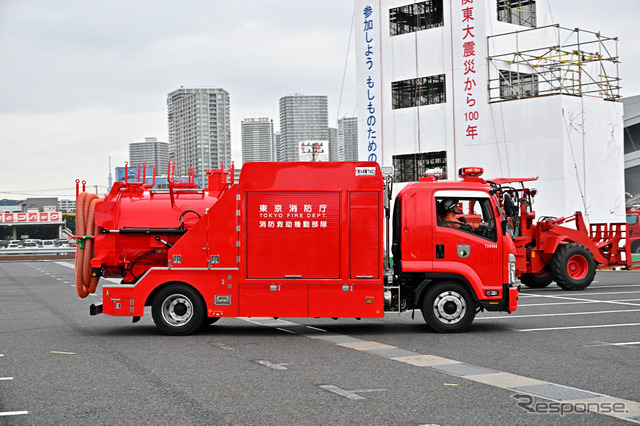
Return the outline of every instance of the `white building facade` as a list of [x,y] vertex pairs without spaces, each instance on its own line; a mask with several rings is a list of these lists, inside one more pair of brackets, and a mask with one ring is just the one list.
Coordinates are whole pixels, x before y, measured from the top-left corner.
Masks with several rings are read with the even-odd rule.
[[278,161],[299,161],[302,154],[301,143],[316,143],[321,142],[324,150],[328,150],[329,138],[328,115],[328,98],[324,95],[309,95],[295,94],[282,97],[279,101],[280,131],[280,137],[278,149]]
[[416,180],[428,168],[442,167],[448,179],[457,179],[457,169],[467,166],[479,166],[485,169],[484,177],[540,177],[533,185],[539,189],[535,207],[538,216],[567,216],[578,210],[583,211],[589,221],[624,221],[624,185],[622,104],[614,101],[619,97],[616,41],[588,31],[571,30],[552,25],[547,0],[383,0],[377,1],[355,0],[356,56],[358,89],[359,157],[395,167],[397,182]]
[[169,135],[169,158],[175,162],[175,176],[188,176],[190,167],[195,171],[195,176],[199,178],[201,182],[207,182],[206,170],[230,166],[231,162],[230,103],[229,93],[223,89],[211,87],[182,87],[168,94],[167,100]]
[[344,117],[338,120],[338,144],[340,148],[342,161],[358,161],[358,121],[357,117]]
[[275,161],[273,155],[274,151],[274,132],[273,119],[264,118],[246,118],[241,122],[242,150],[242,159],[243,163],[257,161]]
[[168,170],[168,142],[160,142],[156,137],[146,137],[144,142],[135,142],[129,144],[129,166],[132,167],[142,166],[146,164],[148,173],[151,174],[153,166],[156,166],[156,175],[166,175]]

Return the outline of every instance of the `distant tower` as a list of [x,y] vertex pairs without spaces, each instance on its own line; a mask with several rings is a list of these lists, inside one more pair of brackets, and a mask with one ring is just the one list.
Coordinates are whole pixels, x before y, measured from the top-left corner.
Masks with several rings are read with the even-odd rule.
[[300,143],[305,142],[323,142],[324,146],[328,145],[329,138],[328,121],[328,96],[309,96],[297,94],[284,96],[279,101],[280,124],[280,140],[278,157],[279,161],[300,161]]
[[150,174],[154,165],[156,166],[156,175],[166,175],[168,167],[168,142],[160,142],[154,137],[146,137],[144,142],[129,143],[129,166],[131,167],[142,166],[145,162],[147,166],[147,173]]
[[273,154],[274,141],[273,120],[266,118],[246,118],[241,122],[242,144],[242,159],[243,163],[255,161],[274,161]]
[[113,179],[111,169],[111,156],[109,156],[109,164],[108,168],[109,172],[108,179],[108,190],[110,191],[111,188],[113,183]]
[[225,167],[231,166],[230,101],[229,93],[223,89],[210,87],[182,87],[168,94],[167,100],[168,112],[169,140],[169,158],[177,163],[175,172],[177,176],[186,176],[190,167],[194,169],[196,177],[200,178],[202,182],[207,182],[206,175],[206,170],[219,168],[223,162]]
[[357,117],[345,117],[338,120],[338,128],[337,133],[338,145],[341,152],[341,160],[346,161],[358,161],[358,121]]
[[279,154],[280,140],[281,140],[279,131],[278,131],[274,133],[274,142],[272,154],[273,161],[283,161],[279,158]]
[[330,127],[329,130],[329,161],[343,161],[344,157],[343,153],[338,141],[338,129]]

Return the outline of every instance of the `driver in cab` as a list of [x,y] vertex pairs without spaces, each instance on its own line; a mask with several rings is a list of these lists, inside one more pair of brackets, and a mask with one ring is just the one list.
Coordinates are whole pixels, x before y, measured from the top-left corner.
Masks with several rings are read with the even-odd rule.
[[463,217],[458,218],[457,215],[463,214],[459,206],[459,200],[450,198],[441,201],[439,211],[438,213],[442,222],[442,225],[454,228],[459,228],[467,227],[467,229],[475,230],[481,225],[477,223],[467,223],[465,218]]

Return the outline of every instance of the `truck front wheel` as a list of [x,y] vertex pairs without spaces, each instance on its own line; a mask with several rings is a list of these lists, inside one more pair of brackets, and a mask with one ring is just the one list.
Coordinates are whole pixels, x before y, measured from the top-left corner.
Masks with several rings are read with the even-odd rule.
[[596,263],[592,253],[587,248],[580,244],[576,243],[568,243],[558,248],[551,261],[551,269],[558,286],[565,290],[582,290],[589,286],[595,277],[596,267]]
[[467,289],[461,284],[453,282],[441,282],[428,289],[423,300],[421,311],[426,322],[430,327],[439,332],[460,332],[467,328],[472,322],[476,313],[476,308],[474,300]]
[[154,298],[152,305],[152,316],[156,325],[160,330],[169,335],[187,335],[192,333],[200,327],[204,318],[204,304],[199,294],[191,288],[187,286],[179,284],[173,284],[161,289]]

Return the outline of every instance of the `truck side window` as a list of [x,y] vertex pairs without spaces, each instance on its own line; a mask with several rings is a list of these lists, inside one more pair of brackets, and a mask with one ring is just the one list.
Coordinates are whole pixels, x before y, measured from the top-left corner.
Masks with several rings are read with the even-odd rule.
[[436,198],[436,210],[438,217],[438,226],[454,228],[463,232],[470,233],[497,242],[496,221],[492,212],[491,205],[488,198]]

